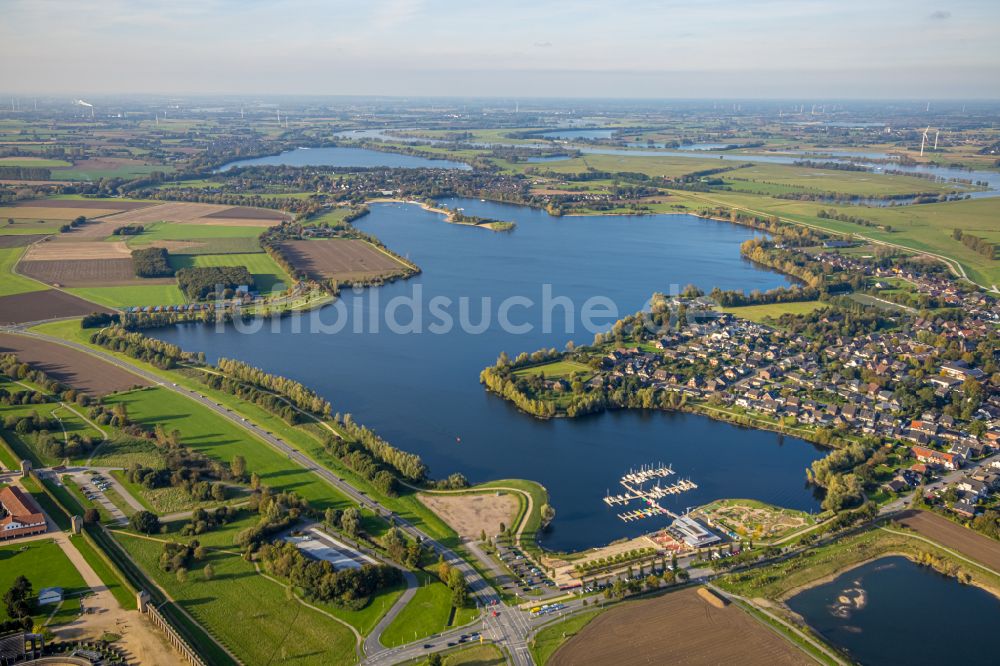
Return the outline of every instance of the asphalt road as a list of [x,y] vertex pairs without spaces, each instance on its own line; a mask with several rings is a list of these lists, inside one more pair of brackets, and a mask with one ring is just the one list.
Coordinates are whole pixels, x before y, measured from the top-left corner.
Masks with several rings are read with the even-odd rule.
[[[372,499],[276,436],[196,391],[165,381],[157,375],[138,367],[102,350],[94,349],[83,344],[25,330],[12,330],[11,332],[63,345],[97,357],[146,379],[153,384],[184,395],[248,431],[286,455],[288,459],[315,473],[340,492],[368,508],[395,519],[395,524],[411,538],[418,539],[423,545],[439,554],[452,566],[462,571],[468,584],[471,597],[483,608],[484,635],[490,640],[506,646],[515,666],[528,666],[533,663],[526,644],[530,629],[527,615],[522,611],[504,606],[495,590],[465,560],[418,528]],[[418,645],[391,649],[382,648],[366,655],[366,663],[390,663],[406,658],[400,654],[414,649],[426,655],[422,642]],[[365,644],[366,649],[374,649],[382,646]],[[468,633],[456,629],[457,634]]]

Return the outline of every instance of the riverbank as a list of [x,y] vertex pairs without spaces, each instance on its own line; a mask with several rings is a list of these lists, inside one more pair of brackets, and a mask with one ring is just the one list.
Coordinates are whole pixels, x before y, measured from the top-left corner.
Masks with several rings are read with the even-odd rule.
[[400,203],[413,205],[417,205],[427,211],[444,215],[447,223],[478,228],[482,228],[497,232],[512,231],[516,225],[512,222],[496,221],[492,221],[481,223],[462,221],[459,217],[458,212],[450,209],[436,206],[417,200],[407,200],[396,198],[380,198],[368,199],[365,203]]

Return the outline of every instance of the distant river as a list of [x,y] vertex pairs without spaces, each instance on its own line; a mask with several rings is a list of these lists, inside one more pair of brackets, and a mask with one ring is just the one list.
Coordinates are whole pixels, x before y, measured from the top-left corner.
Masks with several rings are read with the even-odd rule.
[[[482,389],[477,376],[503,349],[512,355],[545,347],[562,348],[569,339],[589,344],[594,334],[581,331],[581,306],[590,296],[603,295],[622,315],[640,310],[653,292],[693,283],[705,289],[767,289],[789,283],[783,276],[753,266],[739,256],[739,244],[754,235],[749,229],[685,215],[558,217],[527,208],[462,199],[443,202],[470,214],[517,222],[514,232],[500,233],[442,222],[441,216],[406,204],[375,204],[356,224],[423,268],[421,276],[357,294],[345,289],[340,304],[348,314],[357,310],[365,317],[365,333],[353,333],[353,324],[336,334],[290,332],[290,322],[251,334],[191,325],[154,332],[159,337],[208,355],[236,357],[314,387],[340,411],[349,412],[401,448],[421,454],[436,478],[459,470],[473,482],[514,477],[537,480],[547,487],[558,516],[542,544],[560,550],[595,546],[664,526],[668,521],[663,516],[625,524],[601,501],[608,489],[617,494],[617,479],[631,468],[657,461],[672,463],[678,477],[690,478],[700,486],[667,502],[675,512],[722,497],[748,497],[808,511],[819,506],[805,483],[805,468],[823,453],[804,441],[767,432],[739,428],[695,415],[632,411],[614,412],[578,419],[536,420]],[[431,298],[470,299],[469,321],[481,323],[482,298],[492,299],[492,317],[480,335],[457,328],[448,333],[396,334],[386,329],[384,315],[393,297],[421,292],[423,328],[434,321]],[[574,332],[567,332],[563,306],[556,307],[552,333],[542,330],[543,285],[551,284],[551,297],[572,303]],[[499,302],[516,295],[533,300],[538,307],[518,306],[509,311],[511,323],[531,325],[530,333],[505,332],[497,322]],[[337,308],[330,306],[318,314],[329,325],[338,320]],[[376,333],[367,322],[373,313],[382,322]],[[411,314],[403,307],[396,321],[409,322]],[[458,319],[459,307],[448,309]]]
[[[787,601],[788,606],[831,643],[845,650],[860,663],[875,666],[902,664],[910,666],[935,666],[943,664],[984,665],[997,664],[995,630],[1000,622],[1000,599],[979,588],[963,585],[928,568],[919,566],[900,556],[879,559],[844,573],[831,582],[803,591]],[[933,628],[956,625],[962,628],[949,638],[939,636]]]
[[321,148],[299,148],[276,155],[234,161],[220,167],[218,171],[226,171],[233,168],[252,166],[290,166],[294,167],[317,166],[352,167],[442,168],[469,170],[470,165],[450,160],[434,160],[423,157],[378,151],[369,149],[348,147],[325,147]]

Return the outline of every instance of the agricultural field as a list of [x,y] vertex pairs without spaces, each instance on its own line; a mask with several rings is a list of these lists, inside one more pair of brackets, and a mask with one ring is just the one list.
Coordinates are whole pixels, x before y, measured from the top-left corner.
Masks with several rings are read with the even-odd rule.
[[81,316],[97,312],[111,312],[108,309],[59,290],[49,289],[48,290],[0,296],[0,324],[16,324],[57,318]]
[[220,254],[216,255],[204,254],[192,255],[174,254],[170,255],[170,265],[177,270],[188,267],[223,266],[245,266],[253,276],[257,291],[263,294],[276,293],[284,290],[293,284],[292,278],[265,253],[260,252],[245,254]]
[[581,666],[621,662],[623,655],[628,655],[628,663],[698,663],[711,664],[732,663],[766,666],[777,664],[813,664],[812,659],[757,620],[732,604],[719,608],[703,599],[695,589],[685,589],[648,600],[631,602],[605,612],[592,620],[572,638],[556,650],[546,663],[552,666]]
[[206,224],[220,226],[266,227],[272,226],[288,218],[288,214],[268,209],[260,209],[237,206],[181,202],[160,203],[115,215],[113,221],[119,224],[145,224],[157,222],[173,222],[183,224]]
[[[79,616],[80,597],[90,589],[74,566],[58,545],[53,540],[39,540],[30,542],[0,546],[0,591],[8,590],[17,576],[24,574],[32,584],[35,595],[44,587],[63,587],[64,600],[49,621],[49,616],[56,607],[52,606],[37,607],[34,617],[35,623],[58,625],[71,622]],[[0,604],[0,621],[8,619],[5,607]]]
[[15,353],[19,360],[43,371],[51,377],[67,385],[93,396],[97,396],[138,386],[148,386],[147,380],[91,355],[60,344],[26,336],[0,333],[0,353]]
[[721,311],[741,318],[760,323],[770,320],[776,320],[783,314],[805,315],[828,305],[820,301],[814,300],[812,301],[803,301],[721,308],[717,308]]
[[898,522],[921,535],[986,565],[996,571],[1000,571],[1000,542],[983,535],[931,512],[910,510],[899,517]]
[[109,258],[107,259],[61,260],[22,260],[18,268],[23,275],[55,287],[66,288],[159,284],[175,284],[174,279],[160,278],[146,279],[136,277],[132,258]]
[[529,168],[539,171],[572,174],[584,173],[590,168],[597,171],[642,173],[651,177],[661,177],[674,178],[704,170],[718,167],[718,160],[693,157],[674,157],[660,156],[587,154],[581,157],[564,160],[540,163],[523,162],[512,165],[513,169],[522,172]]
[[328,239],[320,240],[285,241],[280,246],[294,267],[302,270],[313,279],[345,282],[370,279],[408,269],[405,265],[385,252],[365,241],[356,239]]

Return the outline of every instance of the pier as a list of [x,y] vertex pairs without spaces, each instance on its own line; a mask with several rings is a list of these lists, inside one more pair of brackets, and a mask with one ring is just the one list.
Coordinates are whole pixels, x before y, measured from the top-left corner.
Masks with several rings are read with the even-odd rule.
[[[666,486],[662,485],[662,480],[676,474],[670,465],[656,464],[655,465],[643,466],[638,470],[631,470],[620,478],[619,483],[625,491],[623,494],[612,495],[608,490],[603,500],[609,506],[624,506],[636,500],[641,500],[647,503],[645,507],[617,514],[624,523],[660,515],[668,515],[674,518],[679,516],[657,503],[657,500],[698,488],[697,484],[689,479],[680,479]],[[655,479],[655,485],[643,487]]]

